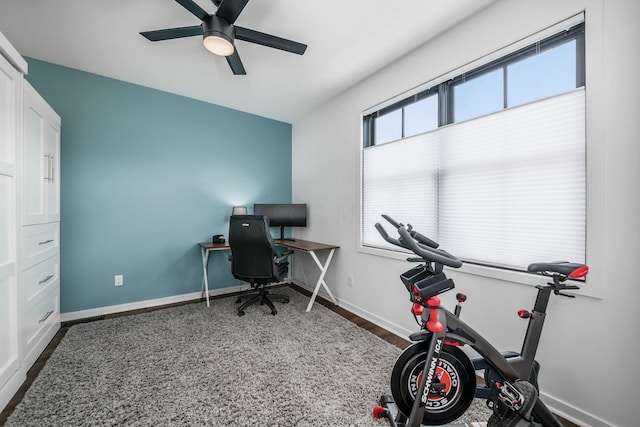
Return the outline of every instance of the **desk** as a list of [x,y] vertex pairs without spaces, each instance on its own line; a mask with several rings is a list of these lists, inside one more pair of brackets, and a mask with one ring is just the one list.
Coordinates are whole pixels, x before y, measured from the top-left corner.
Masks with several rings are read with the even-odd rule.
[[202,260],[203,272],[203,288],[202,292],[206,299],[207,307],[210,307],[209,297],[208,274],[208,266],[210,254],[213,251],[219,251],[230,250],[230,246],[226,243],[220,243],[202,242],[200,244]]
[[[316,298],[321,286],[325,289],[333,302],[333,303],[337,305],[337,301],[330,290],[325,281],[324,278],[336,249],[340,247],[298,239],[292,240],[281,240],[279,239],[274,241],[278,245],[284,246],[291,249],[304,252],[309,253],[312,258],[320,270],[320,275],[315,285],[311,298],[305,312],[309,312]],[[330,251],[324,264],[322,264],[317,255],[316,252],[321,251]]]
[[[298,239],[292,240],[277,240],[273,241],[276,245],[307,253],[311,256],[320,271],[319,277],[315,285],[311,298],[305,312],[309,312],[321,287],[323,287],[331,298],[333,303],[337,305],[337,301],[326,283],[324,279],[329,266],[335,251],[339,246],[330,245]],[[209,307],[208,266],[209,258],[211,251],[230,250],[230,246],[226,243],[222,244],[216,244],[209,242],[204,242],[199,244],[201,249],[203,272],[203,293],[207,302],[207,307]],[[320,251],[330,251],[323,265],[316,253]]]

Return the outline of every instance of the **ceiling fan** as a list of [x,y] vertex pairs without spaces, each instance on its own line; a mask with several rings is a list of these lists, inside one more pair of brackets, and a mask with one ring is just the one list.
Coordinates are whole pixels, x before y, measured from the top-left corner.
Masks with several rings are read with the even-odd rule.
[[301,55],[305,52],[307,45],[250,29],[233,25],[249,0],[211,0],[218,9],[214,14],[209,14],[192,0],[174,0],[202,21],[200,25],[141,32],[139,33],[152,42],[193,36],[202,35],[205,48],[217,55],[225,56],[228,63],[234,75],[245,75],[246,71],[235,47],[235,40],[241,40]]

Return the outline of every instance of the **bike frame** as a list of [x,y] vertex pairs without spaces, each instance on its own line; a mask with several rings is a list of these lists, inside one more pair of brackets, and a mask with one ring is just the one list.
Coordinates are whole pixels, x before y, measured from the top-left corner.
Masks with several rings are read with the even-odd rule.
[[[580,289],[576,286],[563,284],[568,278],[577,279],[585,277],[588,272],[588,266],[569,262],[535,263],[528,265],[527,271],[551,277],[553,282],[536,286],[538,293],[532,313],[521,309],[517,314],[524,319],[530,319],[520,353],[508,352],[501,353],[477,332],[459,318],[462,303],[467,298],[457,295],[458,303],[453,314],[442,307],[438,294],[452,290],[455,284],[442,271],[443,266],[458,268],[463,265],[461,260],[441,249],[438,244],[412,229],[411,225],[405,226],[386,215],[382,215],[399,233],[400,239],[391,238],[382,225],[376,222],[376,228],[384,240],[396,246],[411,250],[418,258],[410,257],[408,261],[425,261],[421,268],[414,268],[402,274],[401,278],[411,295],[412,313],[422,315],[421,331],[410,335],[411,341],[428,344],[419,350],[425,350],[424,367],[408,419],[399,409],[391,397],[382,396],[380,401],[382,405],[374,408],[374,417],[386,416],[393,426],[420,427],[431,392],[438,392],[437,388],[432,388],[439,364],[441,352],[446,344],[457,346],[468,345],[480,355],[471,360],[471,368],[467,362],[462,363],[470,375],[475,375],[475,371],[485,370],[485,386],[476,387],[475,396],[493,401],[496,405],[505,404],[519,412],[515,405],[519,400],[509,403],[513,392],[520,394],[513,384],[520,380],[526,381],[537,388],[537,373],[539,366],[535,358],[546,315],[546,311],[551,294],[573,297],[560,291],[567,289]],[[537,397],[530,414],[546,427],[563,427],[536,393]],[[407,407],[407,400],[403,397],[403,407]],[[467,405],[467,400],[460,402]]]
[[[472,328],[455,315],[441,306],[435,307],[436,319],[443,327],[439,332],[431,332],[423,341],[429,340],[429,347],[425,361],[429,361],[425,365],[420,385],[406,427],[420,427],[428,396],[439,361],[439,356],[442,346],[446,343],[460,343],[468,345],[481,356],[471,360],[477,370],[485,369],[490,367],[506,380],[512,383],[519,379],[530,380],[535,362],[535,356],[542,331],[548,303],[551,293],[555,288],[553,284],[537,285],[538,293],[533,310],[530,314],[527,330],[520,355],[514,354],[503,354]],[[563,427],[538,396],[532,414],[545,426]],[[425,325],[433,320],[434,310],[424,310],[422,317]],[[488,394],[479,397],[488,398]]]

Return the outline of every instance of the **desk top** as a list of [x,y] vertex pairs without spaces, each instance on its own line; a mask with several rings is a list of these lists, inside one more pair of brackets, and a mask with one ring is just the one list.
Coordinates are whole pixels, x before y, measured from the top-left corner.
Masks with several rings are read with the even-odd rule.
[[339,246],[332,245],[314,242],[300,239],[291,240],[283,239],[285,240],[278,239],[273,241],[277,245],[284,246],[292,249],[305,251],[308,252],[323,250],[339,249]]
[[[298,239],[292,240],[282,239],[273,240],[276,245],[288,247],[288,248],[310,252],[323,250],[338,249],[340,246],[331,245]],[[228,243],[221,243],[203,242],[199,244],[202,248],[209,250],[230,250],[230,247]]]
[[226,250],[224,249],[230,250],[230,247],[228,243],[217,243],[207,242],[203,242],[199,244],[202,248],[210,250]]

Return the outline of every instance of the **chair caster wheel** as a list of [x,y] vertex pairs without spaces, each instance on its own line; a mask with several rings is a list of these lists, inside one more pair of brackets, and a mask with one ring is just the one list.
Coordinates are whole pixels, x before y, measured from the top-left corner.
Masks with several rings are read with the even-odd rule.
[[242,301],[241,297],[238,297],[236,301],[234,302],[237,304],[241,303]]
[[239,311],[238,314],[238,316],[244,316],[245,314],[245,312],[243,311]]
[[271,314],[275,316],[277,314],[277,310],[273,310],[272,309]]

